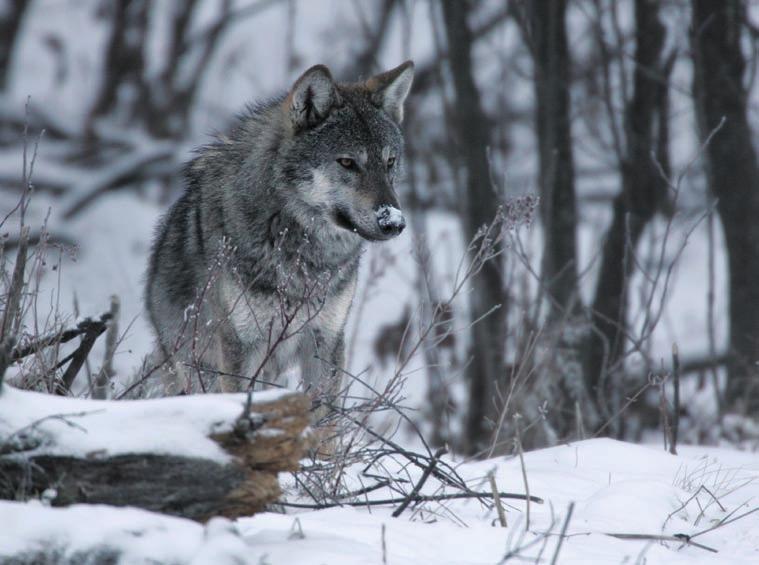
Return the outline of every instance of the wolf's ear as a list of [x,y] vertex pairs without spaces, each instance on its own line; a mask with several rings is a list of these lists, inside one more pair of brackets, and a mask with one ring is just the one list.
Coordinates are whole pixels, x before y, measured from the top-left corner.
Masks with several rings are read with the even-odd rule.
[[285,101],[285,107],[295,131],[305,129],[316,125],[326,118],[333,106],[340,104],[340,97],[330,72],[325,65],[316,65],[307,70],[295,82]]
[[410,90],[414,74],[414,62],[407,61],[396,68],[370,78],[365,83],[366,88],[370,91],[373,102],[384,110],[399,124],[403,121],[403,104]]

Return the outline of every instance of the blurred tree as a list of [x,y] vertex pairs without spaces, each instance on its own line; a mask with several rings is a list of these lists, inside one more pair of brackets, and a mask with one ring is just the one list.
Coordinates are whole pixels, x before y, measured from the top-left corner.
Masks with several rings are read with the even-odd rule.
[[[654,158],[657,153],[657,113],[666,123],[667,111],[667,97],[660,94],[660,85],[668,80],[662,53],[666,33],[666,29],[659,19],[659,3],[648,0],[635,0],[635,46],[633,77],[633,89],[630,99],[625,102],[624,135],[620,135],[616,148],[622,187],[613,203],[613,218],[604,240],[599,273],[590,314],[592,324],[585,350],[585,373],[588,389],[593,392],[603,415],[611,416],[607,400],[621,397],[621,383],[611,383],[611,376],[618,369],[623,356],[627,322],[629,282],[633,271],[635,250],[645,228],[657,211],[662,200],[662,193],[666,193],[666,182]],[[604,38],[599,36],[598,40],[602,51],[607,49]]]
[[744,85],[746,63],[741,47],[742,32],[746,19],[746,7],[741,0],[712,1],[708,0],[692,0],[692,45],[694,56],[694,87],[699,126],[702,140],[710,139],[705,149],[707,179],[711,191],[718,199],[717,207],[721,218],[728,253],[730,332],[727,387],[725,396],[726,408],[756,415],[759,408],[759,251],[759,169],[747,115],[747,89]]
[[152,3],[147,0],[117,0],[110,8],[110,29],[104,66],[103,79],[98,96],[89,116],[88,131],[101,118],[108,116],[123,124],[140,124],[155,138],[179,139],[187,134],[190,115],[199,86],[226,27],[234,20],[231,0],[224,0],[213,23],[197,33],[190,25],[196,12],[203,4],[195,0],[169,4],[169,28],[166,59],[162,63],[160,72],[149,77],[144,51],[150,28]]
[[29,0],[6,0],[0,8],[0,91],[6,90],[10,73],[11,64],[13,57],[13,52],[19,32],[21,28],[23,17],[29,5]]
[[570,100],[570,52],[567,42],[565,17],[567,0],[537,0],[527,2],[529,25],[526,37],[534,62],[534,88],[536,104],[536,133],[538,138],[539,160],[540,212],[544,229],[544,241],[542,276],[550,301],[551,317],[562,316],[577,298],[576,227],[575,179],[572,147]]
[[143,77],[145,63],[143,51],[148,31],[148,0],[118,0],[109,8],[110,27],[101,85],[90,115],[90,126],[94,120],[119,112],[122,124],[144,120],[148,94]]
[[[453,105],[455,138],[458,143],[466,176],[466,189],[463,193],[463,219],[465,238],[469,241],[474,239],[482,226],[490,224],[500,204],[498,195],[491,183],[487,151],[491,141],[490,123],[482,107],[481,96],[475,81],[472,54],[473,39],[468,17],[473,5],[469,2],[441,2],[448,47],[448,54],[455,96]],[[505,371],[504,356],[506,321],[506,307],[492,309],[505,301],[501,271],[502,261],[497,257],[484,263],[481,272],[473,279],[473,288],[470,294],[470,320],[480,320],[471,327],[471,360],[466,370],[469,392],[469,403],[466,421],[464,450],[475,454],[485,448],[489,437],[487,419],[493,417],[495,383],[504,379]]]
[[544,237],[541,276],[542,294],[548,304],[548,317],[539,334],[539,350],[548,350],[552,353],[534,362],[534,370],[529,395],[539,395],[551,408],[544,414],[536,414],[529,399],[519,400],[520,412],[532,420],[541,419],[543,426],[534,426],[524,441],[526,445],[550,445],[580,428],[581,424],[574,421],[579,413],[576,407],[582,406],[586,425],[594,426],[598,419],[582,378],[581,353],[581,335],[576,330],[579,301],[576,246],[577,218],[571,122],[571,60],[566,28],[567,1],[563,0],[526,0],[516,4],[517,19],[533,62],[533,83],[535,103],[535,132],[538,144],[540,211]]

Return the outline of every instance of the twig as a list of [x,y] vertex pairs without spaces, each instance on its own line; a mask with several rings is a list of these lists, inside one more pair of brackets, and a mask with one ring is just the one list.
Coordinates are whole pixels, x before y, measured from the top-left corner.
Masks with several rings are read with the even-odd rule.
[[386,534],[386,526],[383,522],[381,529],[381,537],[382,557],[382,561],[383,565],[387,565],[387,557]]
[[[712,499],[720,508],[723,512],[727,512],[725,508],[716,496],[705,486],[701,485],[690,497],[677,508],[668,515],[664,523],[665,526],[668,521],[680,511],[687,507],[688,504],[694,499],[698,502],[697,496],[703,491],[707,493]],[[702,515],[705,510],[706,509],[702,509]],[[698,522],[698,518],[696,524],[696,526]]]
[[743,518],[749,515],[759,511],[759,507],[753,509],[731,519],[725,518],[716,525],[698,532],[690,536],[691,539],[701,535],[712,531]]
[[718,550],[692,541],[692,537],[685,534],[676,534],[671,536],[667,535],[645,534],[610,533],[609,533],[605,533],[605,535],[619,539],[626,540],[642,540],[665,541],[669,541],[680,542],[686,545],[690,545],[714,553],[718,553]]
[[69,365],[55,388],[55,394],[62,396],[69,394],[74,381],[79,371],[83,365],[96,341],[99,336],[106,331],[106,324],[102,317],[99,322],[90,324],[79,346],[75,352]]
[[568,527],[570,521],[573,513],[575,502],[570,502],[565,520],[563,524],[555,552],[551,561],[551,565],[555,565],[558,563],[558,559],[560,552]]
[[593,438],[597,437],[617,418],[632,404],[638,400],[644,392],[648,390],[651,386],[651,382],[647,382],[631,396],[623,406],[614,414],[593,434]]
[[13,356],[9,353],[15,344],[16,336],[14,329],[14,320],[20,315],[19,311],[22,292],[24,285],[24,277],[26,264],[29,235],[29,226],[21,226],[19,245],[16,256],[16,261],[8,293],[6,299],[5,310],[0,327],[0,385]]
[[10,350],[13,344],[13,340],[7,340],[0,343],[0,392],[2,391],[2,387],[4,379],[5,372],[10,363]]
[[[282,501],[275,503],[281,506],[287,507],[318,510],[344,506],[355,507],[391,505],[395,505],[404,502],[409,497],[398,497],[385,499],[337,502],[327,503],[302,503]],[[437,495],[415,495],[410,502],[416,503],[421,502],[437,502],[451,500],[492,498],[492,493],[486,492],[476,492],[471,492],[454,493]],[[526,500],[526,495],[514,493],[499,492],[499,497],[503,499]],[[540,497],[530,496],[530,501],[541,504],[544,502]]]
[[519,456],[523,480],[525,488],[525,492],[527,496],[526,501],[525,530],[529,531],[530,525],[530,502],[529,487],[526,470],[523,453],[519,420],[522,416],[519,414],[514,414],[515,432],[515,446]]
[[[715,246],[714,209],[713,208],[707,218],[707,228],[708,232],[707,249],[707,263],[708,267],[707,288],[707,334],[709,346],[709,357],[713,359],[717,357],[716,352],[715,319]],[[721,420],[722,410],[722,401],[719,386],[718,376],[716,366],[711,366],[710,371],[711,379],[716,401],[718,419]]]
[[342,499],[353,498],[364,495],[382,488],[388,487],[391,483],[390,479],[385,479],[383,480],[379,480],[376,484],[367,486],[360,489],[356,490],[337,496],[337,499]]
[[667,404],[665,382],[666,384],[666,374],[661,377],[656,377],[656,381],[659,389],[659,409],[662,426],[664,446],[664,450],[666,451],[671,448],[671,437],[672,433],[669,418],[669,412]]
[[105,353],[103,366],[97,376],[94,387],[92,391],[92,397],[96,399],[107,399],[109,384],[115,374],[113,367],[113,359],[117,345],[118,335],[118,320],[120,308],[120,302],[117,295],[111,296],[110,319],[107,325],[107,330],[105,346]]
[[[63,234],[57,234],[53,235],[46,231],[39,232],[30,232],[27,243],[31,246],[36,246],[41,243],[45,243],[49,245],[73,248],[77,245],[76,241]],[[16,237],[7,237],[2,242],[2,247],[6,252],[17,248],[20,244],[20,238]]]
[[678,439],[679,425],[680,399],[680,363],[677,343],[673,343],[672,348],[673,370],[674,404],[673,409],[671,429],[670,453],[676,456],[677,452],[676,448]]
[[8,293],[5,310],[0,328],[0,341],[4,341],[10,337],[14,337],[12,330],[14,321],[18,314],[23,286],[24,286],[24,278],[27,256],[28,243],[30,230],[28,226],[22,226],[19,245],[16,256],[16,261]]
[[11,357],[12,361],[17,361],[50,346],[62,344],[72,340],[93,330],[94,326],[106,328],[104,323],[110,320],[110,313],[104,313],[99,320],[95,320],[87,318],[78,323],[76,327],[57,332],[37,340],[21,348],[17,347],[12,350]]
[[419,492],[427,480],[437,464],[438,460],[449,451],[444,447],[440,447],[435,453],[426,469],[424,471],[420,479],[406,498],[396,510],[391,514],[395,518],[399,517],[412,501],[416,497],[418,496]]
[[[380,434],[379,434],[366,424],[354,418],[345,410],[338,406],[330,405],[330,408],[344,417],[349,421],[357,426],[369,435],[393,449],[395,453],[401,455],[419,468],[425,469],[428,467],[419,460],[429,460],[426,456],[411,452],[406,450],[396,443]],[[457,474],[455,470],[448,465],[442,462],[444,467],[449,469],[448,473],[442,472],[438,469],[433,469],[433,475],[442,482],[454,488],[458,488],[470,493],[464,480]],[[404,419],[408,418],[403,411],[396,406],[390,406]],[[343,372],[357,379],[359,378],[344,371]],[[368,383],[364,385],[373,390]],[[489,498],[489,494],[484,494],[485,497]]]
[[575,416],[577,439],[580,440],[585,440],[585,432],[584,421],[582,412],[579,401],[575,401],[574,405],[575,409]]
[[495,473],[491,471],[488,475],[489,480],[494,501],[496,508],[499,521],[501,527],[506,528],[507,526],[507,522],[504,510],[501,501],[494,474]]

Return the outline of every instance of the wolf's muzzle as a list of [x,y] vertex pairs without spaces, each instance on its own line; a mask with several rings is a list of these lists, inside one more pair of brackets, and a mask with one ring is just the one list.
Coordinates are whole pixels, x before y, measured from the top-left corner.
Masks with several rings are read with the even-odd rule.
[[401,211],[393,206],[385,205],[379,207],[376,211],[378,226],[383,236],[390,237],[394,237],[400,234],[405,228],[406,224],[405,219]]

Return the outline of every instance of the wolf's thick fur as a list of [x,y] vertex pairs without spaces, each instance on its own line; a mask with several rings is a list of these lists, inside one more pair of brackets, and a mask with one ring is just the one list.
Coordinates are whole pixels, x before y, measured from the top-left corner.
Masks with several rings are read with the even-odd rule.
[[221,374],[222,390],[236,390],[248,384],[239,377],[271,377],[299,361],[305,384],[328,391],[336,386],[335,372],[343,365],[343,331],[354,293],[363,240],[381,241],[399,234],[405,225],[393,186],[402,166],[403,139],[399,125],[413,76],[413,64],[408,61],[397,68],[357,84],[336,84],[325,66],[315,66],[304,73],[285,96],[249,109],[229,132],[202,149],[186,168],[187,189],[160,223],[149,264],[146,296],[147,308],[158,339],[159,355],[169,359],[173,377],[166,382],[170,393],[199,389],[198,377],[214,389],[214,376]]

